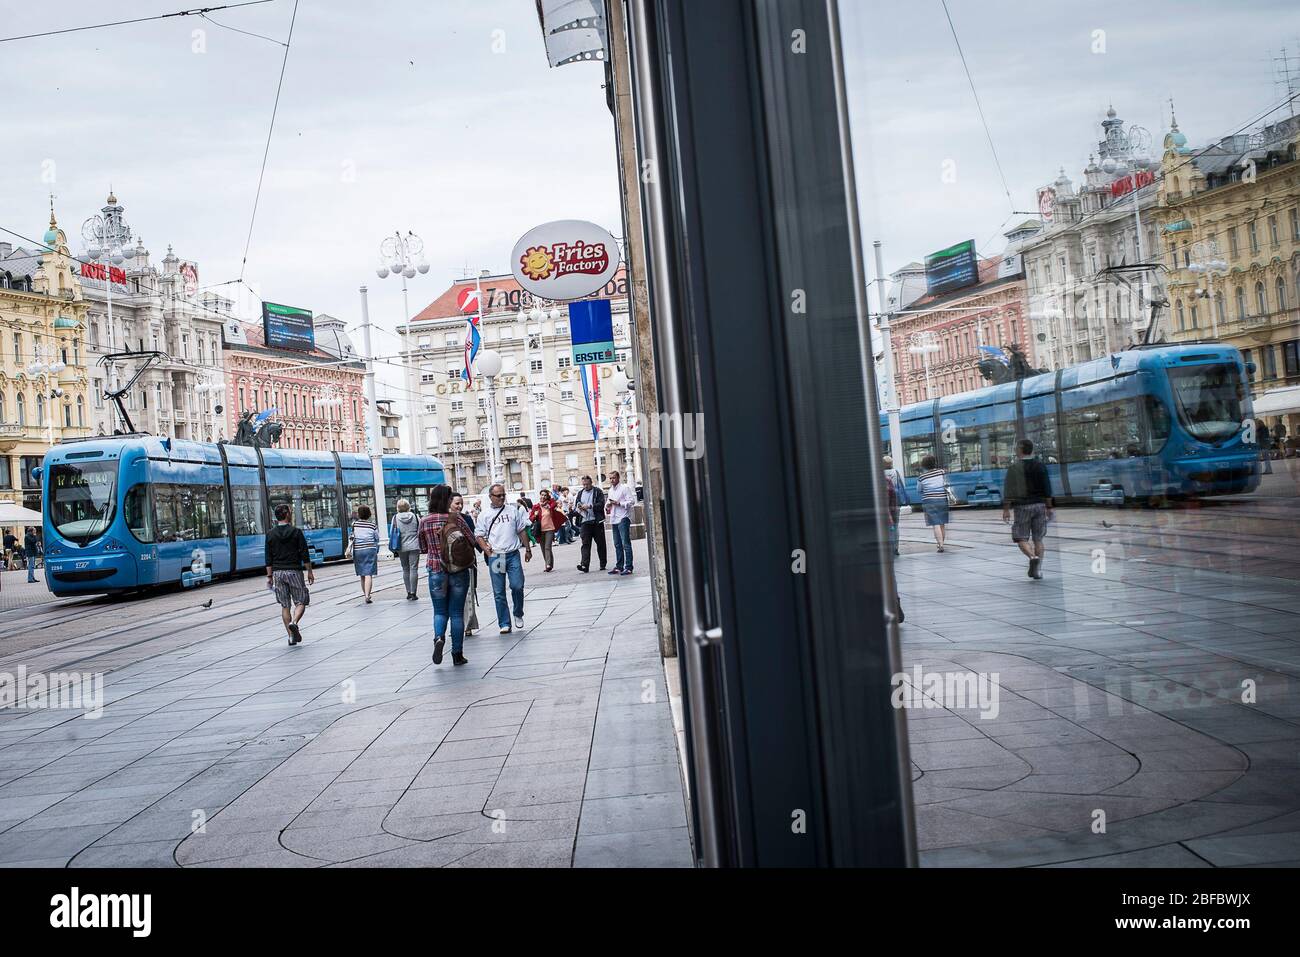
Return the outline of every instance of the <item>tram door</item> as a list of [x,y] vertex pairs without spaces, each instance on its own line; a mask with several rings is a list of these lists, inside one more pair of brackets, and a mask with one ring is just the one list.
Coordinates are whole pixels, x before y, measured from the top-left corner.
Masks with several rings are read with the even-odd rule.
[[883,513],[880,432],[871,367],[863,275],[834,15],[824,0],[711,0],[707,3],[628,0],[626,7],[660,409],[666,418],[694,416],[704,441],[681,449],[664,429],[651,453],[663,456],[673,617],[682,665],[697,860],[705,866],[907,865],[915,861],[903,716],[890,705],[891,676],[901,671]]

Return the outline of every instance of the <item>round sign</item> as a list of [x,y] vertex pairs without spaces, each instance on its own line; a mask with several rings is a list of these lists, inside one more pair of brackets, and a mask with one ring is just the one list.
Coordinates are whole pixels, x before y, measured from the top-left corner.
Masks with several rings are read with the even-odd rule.
[[540,225],[525,233],[515,245],[512,255],[512,273],[523,288],[535,296],[554,301],[580,299],[598,291],[616,275],[620,260],[619,248],[612,235],[600,226],[585,221],[565,220]]
[[478,312],[479,308],[479,293],[477,287],[467,287],[460,292],[457,297],[457,305],[459,310],[464,314],[472,314]]

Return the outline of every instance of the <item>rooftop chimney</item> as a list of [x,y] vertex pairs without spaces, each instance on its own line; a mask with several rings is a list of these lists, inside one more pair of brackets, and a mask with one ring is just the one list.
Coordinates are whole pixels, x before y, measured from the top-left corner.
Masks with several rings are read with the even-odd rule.
[[12,245],[8,242],[0,242],[0,259],[8,257],[12,251]]

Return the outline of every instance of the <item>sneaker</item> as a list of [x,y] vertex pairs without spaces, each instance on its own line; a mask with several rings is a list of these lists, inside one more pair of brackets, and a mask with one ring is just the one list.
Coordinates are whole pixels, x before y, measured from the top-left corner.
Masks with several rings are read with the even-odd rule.
[[287,641],[289,646],[294,646],[296,642],[294,637],[291,632],[287,637]]
[[434,665],[441,665],[443,658],[443,651],[445,639],[440,637],[435,640],[434,649],[432,658]]
[[585,573],[588,572],[588,568],[585,566],[580,564],[575,567],[580,571]]
[[500,628],[499,633],[503,635],[511,634],[512,630],[509,626],[505,626]]
[[516,615],[514,618],[514,624],[515,628],[522,630],[524,629],[524,620],[522,615]]
[[622,569],[616,567],[616,568],[608,572],[609,575],[618,575],[622,574]]
[[290,644],[294,644],[301,643],[302,637],[300,630],[297,624],[295,623],[289,626],[292,637],[291,638]]
[[1042,567],[1041,569],[1042,559],[1035,559],[1034,578],[1040,580],[1043,578]]
[[633,574],[633,570],[629,568],[623,570],[620,574],[625,576]]
[[1027,575],[1032,579],[1040,577],[1038,567],[1040,563],[1040,560],[1036,558],[1030,558],[1028,565]]
[[467,660],[463,654],[453,652],[453,664],[458,666],[467,664]]
[[600,567],[600,570],[606,570],[607,565],[602,564]]

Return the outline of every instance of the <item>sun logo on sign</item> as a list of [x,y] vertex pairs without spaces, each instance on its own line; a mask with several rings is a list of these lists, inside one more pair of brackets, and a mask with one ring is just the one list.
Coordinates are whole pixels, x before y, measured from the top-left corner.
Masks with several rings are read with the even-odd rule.
[[520,263],[524,273],[532,280],[540,280],[548,278],[554,270],[555,266],[549,247],[545,246],[535,246],[528,249],[520,259]]

